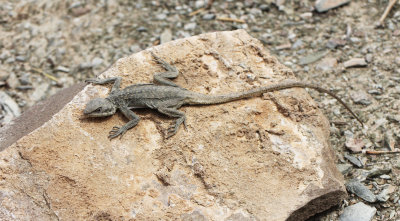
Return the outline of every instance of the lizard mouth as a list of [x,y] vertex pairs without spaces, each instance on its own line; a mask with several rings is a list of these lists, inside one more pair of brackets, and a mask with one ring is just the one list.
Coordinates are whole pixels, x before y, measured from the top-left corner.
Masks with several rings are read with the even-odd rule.
[[96,117],[105,117],[113,115],[116,111],[115,107],[108,110],[106,110],[102,108],[98,108],[92,111],[86,110],[83,111],[83,116],[81,116],[85,118]]
[[89,118],[90,117],[84,114],[79,116],[79,120],[84,120]]

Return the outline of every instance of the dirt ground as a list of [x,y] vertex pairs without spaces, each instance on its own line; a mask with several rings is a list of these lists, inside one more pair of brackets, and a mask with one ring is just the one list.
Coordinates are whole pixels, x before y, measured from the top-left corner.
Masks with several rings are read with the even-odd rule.
[[[5,92],[12,101],[0,101],[0,125],[5,124],[10,111],[5,107],[15,101],[11,112],[23,111],[39,101],[45,99],[60,90],[84,79],[99,74],[118,59],[160,43],[208,32],[243,29],[263,43],[265,47],[283,63],[294,71],[299,79],[331,89],[344,99],[363,120],[366,127],[361,127],[340,105],[328,96],[309,91],[331,122],[331,143],[337,155],[339,166],[347,181],[357,177],[373,192],[377,194],[388,188],[387,201],[369,204],[378,208],[374,220],[400,220],[399,182],[400,166],[399,154],[371,154],[379,152],[396,151],[400,143],[400,0],[396,3],[381,27],[375,27],[389,0],[352,1],[344,6],[321,13],[314,11],[315,1],[277,0],[216,1],[206,10],[207,1],[200,0],[194,1],[172,0],[168,1],[90,0],[83,1],[39,0],[0,0],[0,92]],[[351,195],[338,206],[315,218],[315,220],[336,220],[346,206],[362,201],[359,197]],[[349,162],[347,156],[358,158],[362,165],[361,169]],[[373,178],[367,178],[367,173],[378,170],[384,172]],[[356,62],[354,68],[351,62]],[[365,153],[355,153],[361,150]]]

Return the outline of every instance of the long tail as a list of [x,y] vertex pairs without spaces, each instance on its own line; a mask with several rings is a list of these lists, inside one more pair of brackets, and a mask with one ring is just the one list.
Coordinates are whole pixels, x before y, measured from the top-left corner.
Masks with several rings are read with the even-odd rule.
[[276,84],[257,88],[242,92],[238,92],[229,94],[221,95],[208,95],[196,93],[192,94],[187,103],[193,105],[200,104],[198,105],[205,104],[203,105],[212,104],[216,104],[225,103],[246,98],[254,97],[259,96],[264,93],[292,88],[310,88],[322,93],[325,93],[331,96],[341,103],[351,114],[353,117],[363,125],[363,123],[358,117],[342,99],[340,99],[337,95],[330,91],[315,85],[310,84],[296,81],[287,81],[280,83]]

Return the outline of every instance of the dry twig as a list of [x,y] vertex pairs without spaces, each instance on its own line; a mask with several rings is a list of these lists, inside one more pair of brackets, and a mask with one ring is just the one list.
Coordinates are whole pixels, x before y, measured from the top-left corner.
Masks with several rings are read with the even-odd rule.
[[393,7],[397,0],[390,0],[384,12],[378,22],[377,27],[382,27],[383,25],[383,23],[385,19],[389,13],[390,11]]
[[58,79],[55,77],[45,72],[41,69],[37,68],[33,68],[31,69],[39,73],[52,80],[58,83]]
[[204,8],[201,8],[197,10],[190,13],[189,16],[193,16],[202,12],[206,10],[209,10],[211,8],[213,1],[214,0],[209,0],[207,4]]
[[203,12],[201,11],[205,11],[206,8],[201,8],[197,10],[190,13],[189,16],[193,16],[197,14]]
[[380,154],[395,154],[400,153],[400,150],[387,151],[383,151],[367,150],[363,150],[364,153],[369,154],[377,155]]
[[217,17],[217,20],[222,21],[228,22],[232,22],[245,23],[245,21],[241,19],[237,19],[226,17]]

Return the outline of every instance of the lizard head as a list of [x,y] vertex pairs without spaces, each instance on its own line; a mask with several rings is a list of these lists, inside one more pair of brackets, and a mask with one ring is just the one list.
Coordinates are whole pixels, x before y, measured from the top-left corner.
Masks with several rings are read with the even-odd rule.
[[89,101],[86,106],[83,112],[86,117],[102,117],[109,116],[113,115],[116,111],[116,107],[115,106],[112,102],[107,99],[101,98],[96,98],[94,99]]

